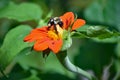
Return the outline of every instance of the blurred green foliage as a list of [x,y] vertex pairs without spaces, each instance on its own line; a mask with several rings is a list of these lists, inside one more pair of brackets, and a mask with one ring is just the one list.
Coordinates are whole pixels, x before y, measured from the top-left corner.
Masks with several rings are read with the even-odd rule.
[[0,18],[3,18],[14,19],[21,22],[29,20],[34,20],[38,21],[41,17],[42,13],[42,11],[39,7],[39,6],[36,5],[31,3],[27,3],[19,4],[20,5],[16,4],[15,4],[11,2],[12,3],[8,3],[10,4],[6,7],[2,9],[1,8],[0,15],[1,13]]
[[[120,28],[120,0],[0,0],[0,71],[3,71],[8,75],[4,76],[0,73],[0,80],[86,80],[80,76],[82,75],[77,75],[70,72],[63,68],[59,62],[54,54],[50,54],[46,59],[43,58],[40,52],[39,53],[37,52],[31,51],[31,44],[28,44],[23,42],[23,38],[29,33],[31,29],[36,27],[40,27],[46,24],[49,17],[54,16],[59,16],[68,11],[71,11],[78,15],[78,18],[82,18],[86,20],[86,25],[78,29],[76,33],[73,33],[73,43],[71,47],[68,51],[68,54],[72,62],[76,65],[80,67],[85,70],[91,71],[98,79],[99,80],[119,80],[120,78],[120,37],[119,39],[120,32],[119,34]],[[80,39],[76,39],[76,37],[78,38]]]
[[[23,42],[23,38],[24,38],[27,33],[28,35],[28,32],[32,29],[28,26],[23,25],[19,26],[15,28],[10,31],[9,32],[6,36],[2,46],[1,45],[0,51],[1,55],[0,53],[0,61],[1,65],[0,65],[3,69],[4,68],[10,63],[14,56],[16,56],[19,52],[25,48],[29,47],[28,46],[27,44]],[[3,61],[6,60],[6,62]]]

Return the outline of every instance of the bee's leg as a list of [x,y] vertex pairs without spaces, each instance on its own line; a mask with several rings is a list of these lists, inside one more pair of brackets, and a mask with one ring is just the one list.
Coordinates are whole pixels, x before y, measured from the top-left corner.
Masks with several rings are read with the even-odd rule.
[[50,30],[51,26],[47,26],[49,27],[46,29]]
[[58,35],[58,32],[55,24],[54,26],[55,31]]
[[51,24],[49,25],[48,26],[47,30],[51,30],[49,29],[53,26]]

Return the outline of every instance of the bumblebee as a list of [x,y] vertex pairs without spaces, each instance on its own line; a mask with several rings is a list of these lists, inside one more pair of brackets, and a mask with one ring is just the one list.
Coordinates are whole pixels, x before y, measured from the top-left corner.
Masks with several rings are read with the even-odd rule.
[[52,26],[53,26],[56,32],[57,34],[58,32],[56,26],[57,25],[59,25],[61,28],[63,25],[62,19],[59,18],[61,17],[53,17],[55,18],[51,18],[48,22],[48,29]]

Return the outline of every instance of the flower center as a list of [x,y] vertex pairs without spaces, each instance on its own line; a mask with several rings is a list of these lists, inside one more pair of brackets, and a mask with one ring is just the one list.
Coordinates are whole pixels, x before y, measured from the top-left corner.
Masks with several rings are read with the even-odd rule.
[[58,35],[53,31],[48,31],[48,36],[53,39],[55,40],[58,39]]
[[63,29],[58,25],[56,25],[56,28],[58,33],[55,33],[57,32],[53,29],[48,31],[48,37],[49,37],[55,40],[58,39],[62,38],[63,33]]

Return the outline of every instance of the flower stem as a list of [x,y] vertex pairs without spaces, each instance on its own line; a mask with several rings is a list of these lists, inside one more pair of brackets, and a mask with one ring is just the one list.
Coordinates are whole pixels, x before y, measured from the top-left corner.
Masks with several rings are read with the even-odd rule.
[[95,80],[93,76],[87,72],[80,68],[71,63],[67,55],[67,51],[61,51],[63,52],[59,52],[57,55],[57,57],[63,66],[70,71],[78,74],[82,75],[90,80]]

